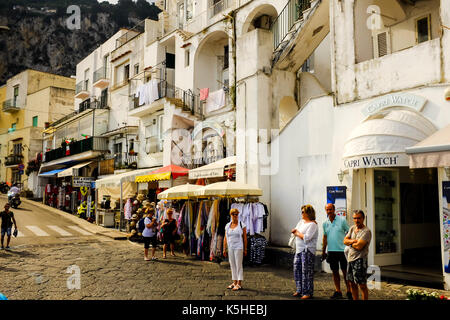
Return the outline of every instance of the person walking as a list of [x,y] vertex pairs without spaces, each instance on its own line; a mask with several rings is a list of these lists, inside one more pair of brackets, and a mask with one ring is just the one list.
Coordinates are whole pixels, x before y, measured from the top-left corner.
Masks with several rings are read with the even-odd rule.
[[296,252],[293,265],[294,277],[296,285],[296,292],[292,295],[296,297],[301,297],[301,299],[309,299],[313,297],[314,286],[313,282],[315,253],[317,244],[318,234],[318,228],[317,223],[315,220],[315,209],[310,205],[305,205],[301,207],[302,219],[296,227],[290,232],[296,236]]
[[[157,260],[155,253],[157,245],[157,235],[156,231],[157,221],[154,215],[154,209],[149,209],[145,212],[147,216],[144,219],[145,228],[142,234],[144,241],[144,261]],[[151,243],[152,249],[152,255],[151,260],[148,256],[148,251]]]
[[367,276],[368,262],[368,254],[371,237],[371,231],[368,227],[364,225],[365,213],[361,210],[355,210],[353,214],[354,225],[352,226],[344,239],[344,245],[349,246],[348,257],[348,265],[347,270],[348,280],[350,281],[353,300],[359,300],[359,294],[358,285],[361,290],[363,300],[368,300]]
[[174,244],[177,231],[177,223],[173,216],[173,208],[169,208],[166,212],[167,216],[167,220],[166,218],[161,226],[163,230],[163,256],[164,260],[166,258],[166,254],[167,246],[171,245],[170,246],[172,256],[175,256],[174,249]]
[[239,215],[239,210],[235,208],[230,210],[231,221],[225,225],[225,234],[223,242],[223,256],[227,257],[228,254],[233,283],[226,288],[235,291],[242,289],[243,271],[243,257],[247,255],[247,232],[245,224],[239,221],[238,217]]
[[347,291],[346,295],[349,300],[352,300],[352,295],[349,281],[347,279],[347,260],[344,253],[345,247],[343,241],[349,229],[349,227],[345,218],[335,214],[335,205],[329,202],[325,207],[327,215],[327,219],[323,224],[323,237],[322,256],[322,260],[326,260],[329,264],[332,271],[332,275],[335,287],[335,291],[331,298],[332,299],[338,299],[343,298],[340,285],[340,281],[339,266],[342,272]]
[[11,231],[13,223],[15,228],[15,233],[17,229],[17,224],[12,211],[9,211],[10,205],[9,203],[6,203],[4,207],[4,211],[0,212],[0,216],[2,221],[1,224],[1,249],[5,249],[4,245],[4,241],[5,233],[7,236],[7,240],[6,249],[9,250],[10,248],[9,243],[10,245],[11,236],[12,232]]

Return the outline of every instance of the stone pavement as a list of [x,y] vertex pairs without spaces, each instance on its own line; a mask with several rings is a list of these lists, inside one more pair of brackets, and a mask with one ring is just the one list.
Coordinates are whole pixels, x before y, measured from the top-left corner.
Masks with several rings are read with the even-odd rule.
[[[293,300],[292,294],[295,287],[291,270],[267,265],[256,267],[245,267],[244,273],[243,291],[233,292],[225,288],[230,282],[231,274],[228,263],[219,264],[201,261],[179,254],[175,257],[162,258],[162,250],[157,251],[158,261],[144,262],[142,245],[125,241],[115,241],[108,238],[99,236],[97,240],[83,240],[58,244],[40,245],[27,245],[16,247],[11,251],[0,250],[0,292],[4,294],[11,300],[23,299],[66,300],[94,299],[105,300],[165,299],[178,300],[268,300]],[[382,282],[380,290],[370,290],[369,299],[396,300],[404,300],[409,286],[404,286]],[[316,300],[327,299],[333,292],[333,285],[330,273],[315,273],[315,296]],[[67,283],[73,275],[67,272],[67,268],[72,265],[78,266],[81,272],[80,289],[68,289]],[[449,295],[449,291],[429,290],[435,291]]]

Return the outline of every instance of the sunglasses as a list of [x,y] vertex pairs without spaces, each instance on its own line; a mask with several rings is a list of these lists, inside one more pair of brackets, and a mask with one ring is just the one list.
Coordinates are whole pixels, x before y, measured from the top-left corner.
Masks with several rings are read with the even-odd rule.
[[234,213],[230,215],[234,216],[238,216],[240,214],[236,213]]

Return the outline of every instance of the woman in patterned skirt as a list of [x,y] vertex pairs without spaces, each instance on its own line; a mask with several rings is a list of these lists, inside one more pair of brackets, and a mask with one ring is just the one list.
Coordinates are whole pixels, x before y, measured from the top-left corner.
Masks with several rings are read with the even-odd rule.
[[316,248],[318,236],[318,227],[315,218],[315,211],[311,205],[305,205],[301,207],[302,213],[302,219],[295,229],[291,231],[296,237],[296,252],[293,265],[294,273],[294,277],[296,285],[296,292],[292,295],[303,299],[312,299],[314,286],[313,287],[314,264]]

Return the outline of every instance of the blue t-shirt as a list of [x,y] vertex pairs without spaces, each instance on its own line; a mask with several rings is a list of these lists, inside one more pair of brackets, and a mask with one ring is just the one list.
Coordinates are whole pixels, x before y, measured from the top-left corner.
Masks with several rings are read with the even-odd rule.
[[345,218],[340,216],[336,215],[332,223],[327,217],[327,221],[323,223],[323,232],[327,237],[327,241],[328,251],[339,252],[344,252],[345,246],[343,241],[349,229],[349,227]]

